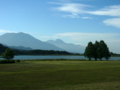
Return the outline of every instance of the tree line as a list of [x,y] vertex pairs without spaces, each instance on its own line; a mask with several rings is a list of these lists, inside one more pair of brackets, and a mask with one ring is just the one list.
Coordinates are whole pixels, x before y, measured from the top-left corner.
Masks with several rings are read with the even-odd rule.
[[0,45],[0,55],[9,47],[4,46],[1,44]]
[[61,51],[47,50],[23,50],[25,51],[21,50],[13,50],[14,54],[17,55],[71,55],[73,54],[66,51]]
[[47,50],[23,50],[11,49],[7,47],[2,45],[1,43],[0,46],[0,55],[4,58],[8,60],[14,58],[14,55],[73,55],[73,53],[70,53],[66,51],[61,51]]
[[111,54],[108,47],[107,48],[107,44],[102,40],[100,42],[96,41],[94,44],[91,42],[89,42],[85,50],[84,55],[85,57],[89,58],[90,61],[93,57],[95,60],[96,62],[97,60],[98,59],[102,60],[102,58],[105,58],[107,61],[111,56]]

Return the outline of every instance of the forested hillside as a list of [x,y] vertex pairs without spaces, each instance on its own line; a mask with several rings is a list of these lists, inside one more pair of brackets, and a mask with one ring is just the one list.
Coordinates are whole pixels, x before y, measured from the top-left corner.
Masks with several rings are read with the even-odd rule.
[[61,51],[47,50],[35,50],[23,51],[17,50],[13,50],[15,55],[71,55],[73,54],[65,51]]
[[[22,50],[12,49],[15,55],[69,55],[73,54],[66,51],[61,51],[47,50]],[[6,52],[4,51],[9,47],[3,46],[1,43],[0,46],[0,55],[4,53],[2,52]]]
[[0,55],[9,47],[6,47],[1,44],[0,45]]

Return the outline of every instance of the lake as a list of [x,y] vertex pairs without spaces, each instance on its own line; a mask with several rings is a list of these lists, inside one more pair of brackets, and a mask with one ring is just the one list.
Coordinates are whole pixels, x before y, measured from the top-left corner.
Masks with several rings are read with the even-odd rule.
[[[15,55],[14,60],[18,59],[22,60],[26,60],[30,59],[28,60],[37,59],[89,59],[83,56],[63,56],[65,55],[59,56],[61,55],[57,56],[56,55],[54,56],[50,55],[52,56],[48,55],[18,55],[20,56],[16,56]],[[120,60],[120,57],[112,57],[108,60]],[[105,60],[104,57],[103,60]],[[93,60],[94,60],[94,59],[93,58]]]

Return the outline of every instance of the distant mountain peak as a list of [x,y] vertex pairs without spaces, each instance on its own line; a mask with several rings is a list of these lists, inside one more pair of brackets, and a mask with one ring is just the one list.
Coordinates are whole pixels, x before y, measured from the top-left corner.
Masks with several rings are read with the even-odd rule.
[[47,40],[53,42],[55,41],[53,40]]
[[30,35],[28,34],[23,32],[19,32],[15,33],[14,32],[10,33],[6,33],[0,36],[11,35]]
[[63,41],[60,39],[56,39],[56,41]]
[[64,41],[60,39],[55,39],[57,40],[48,40],[47,42],[57,43],[61,44],[62,43],[66,43]]
[[22,34],[27,35],[25,34],[30,35],[27,33],[23,32],[19,32],[15,34]]
[[27,33],[20,32],[18,33],[7,33],[0,36],[0,43],[10,46],[15,46],[19,47],[17,46],[30,47],[31,49],[35,49],[50,50],[58,50],[62,51],[64,50],[52,44],[41,41],[35,38],[29,34]]
[[4,33],[7,34],[28,34],[24,32],[11,32],[9,33]]
[[65,42],[60,39],[56,39],[55,42],[59,43],[63,43]]
[[55,41],[53,40],[48,40],[47,42],[51,44],[55,45],[60,48],[64,49],[66,51],[71,52],[74,53],[72,52],[77,53],[84,53],[85,47],[84,47],[80,45],[76,45],[71,43],[67,43],[63,41],[60,39],[56,39]]
[[20,33],[25,34],[22,32],[17,32]]

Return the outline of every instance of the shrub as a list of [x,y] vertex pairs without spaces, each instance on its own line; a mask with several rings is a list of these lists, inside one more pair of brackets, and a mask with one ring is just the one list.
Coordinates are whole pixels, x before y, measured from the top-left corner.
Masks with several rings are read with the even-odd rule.
[[13,57],[14,59],[14,52],[10,49],[8,47],[2,55],[2,57],[8,60],[12,59]]
[[13,60],[0,60],[0,64],[4,64],[11,63],[15,63],[15,61]]
[[20,60],[16,60],[16,62],[20,62]]

